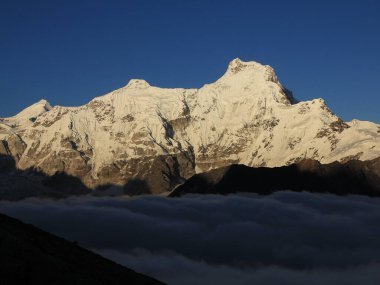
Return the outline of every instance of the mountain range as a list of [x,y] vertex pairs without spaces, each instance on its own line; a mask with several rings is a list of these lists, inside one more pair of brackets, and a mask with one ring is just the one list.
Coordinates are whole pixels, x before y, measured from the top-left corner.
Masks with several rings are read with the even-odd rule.
[[[51,106],[46,100],[41,100],[12,117],[0,119],[0,169],[9,167],[9,162],[27,181],[31,174],[38,183],[46,178],[65,175],[78,182],[86,189],[104,192],[121,191],[126,194],[163,193],[171,191],[194,175],[237,164],[253,167],[281,167],[299,163],[305,160],[312,160],[322,164],[338,163],[342,164],[352,161],[370,161],[380,157],[380,125],[371,122],[355,120],[346,123],[330,110],[323,99],[300,102],[280,83],[273,69],[267,65],[234,59],[229,64],[225,74],[214,83],[206,84],[199,89],[161,88],[153,86],[141,79],[133,79],[125,86],[105,95],[95,98],[85,105],[76,107]],[[4,187],[13,187],[11,183],[3,182]],[[377,168],[373,173],[380,173]]]

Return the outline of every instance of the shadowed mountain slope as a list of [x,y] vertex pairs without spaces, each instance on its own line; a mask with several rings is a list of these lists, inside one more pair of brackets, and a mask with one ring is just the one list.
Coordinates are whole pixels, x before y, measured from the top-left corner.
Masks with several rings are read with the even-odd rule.
[[262,194],[269,194],[273,192],[281,190],[304,191],[327,193],[332,193],[340,195],[353,194],[357,194],[371,196],[380,196],[380,158],[369,161],[364,161],[352,160],[343,164],[337,162],[323,165],[316,161],[310,160],[304,160],[299,163],[288,166],[272,168],[253,168],[242,165],[233,165],[209,171],[201,174],[197,174],[192,177],[182,185],[176,188],[170,195],[172,197],[180,196],[191,193],[206,194],[227,194],[239,192],[248,192]]
[[163,283],[142,274],[137,273],[78,246],[74,243],[69,242],[39,229],[4,215],[0,214],[0,284],[9,285],[15,285],[22,284],[26,285],[35,284],[41,285],[48,284],[62,285],[65,284],[96,285],[105,284],[158,285]]
[[91,192],[79,179],[63,172],[58,172],[51,176],[49,176],[38,170],[32,168],[21,170],[16,167],[16,163],[13,157],[9,155],[4,155],[0,154],[0,200],[9,200],[14,201],[24,199],[30,197],[64,198],[73,195],[83,195]]
[[89,195],[101,196],[130,195],[150,194],[151,190],[146,181],[137,179],[131,179],[124,185],[116,185],[110,184],[98,187],[95,189],[90,189],[78,178],[63,172],[57,172],[52,175],[48,175],[35,168],[30,168],[22,170],[16,167],[16,163],[13,157],[9,155],[4,155],[0,154],[0,200],[16,201],[31,197],[50,198],[57,199],[66,198],[70,196]]

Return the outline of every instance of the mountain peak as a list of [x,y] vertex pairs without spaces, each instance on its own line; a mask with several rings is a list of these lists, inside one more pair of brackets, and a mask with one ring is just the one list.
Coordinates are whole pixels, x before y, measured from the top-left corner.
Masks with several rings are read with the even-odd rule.
[[228,67],[228,71],[234,74],[238,73],[240,71],[245,67],[246,67],[246,64],[238,58],[235,58],[229,63]]
[[131,79],[127,85],[125,86],[129,88],[140,89],[145,89],[151,86],[150,85],[147,81],[146,81],[143,79]]
[[[35,121],[37,117],[46,112],[51,110],[53,108],[46,99],[42,99],[41,100],[31,105],[12,117],[5,118],[1,118],[1,122],[5,125],[1,126],[6,129],[23,128],[25,128],[31,124]],[[5,134],[7,133],[9,132],[5,132]],[[11,133],[13,132],[12,130]]]
[[235,58],[229,63],[227,71],[228,71],[233,74],[239,73],[239,72],[248,69],[246,68],[252,69],[252,68],[256,69],[260,69],[264,70],[268,69],[269,66],[266,66],[254,61],[249,61],[247,62],[243,61],[239,58]]
[[41,100],[34,104],[41,104],[50,105],[48,101],[45,99],[41,99]]
[[26,108],[16,115],[15,117],[20,118],[25,118],[29,119],[37,116],[52,109],[52,107],[48,101],[44,99],[41,99],[41,100],[37,102]]
[[262,64],[258,62],[253,61],[249,61],[245,62],[238,58],[235,58],[229,63],[227,71],[226,70],[225,76],[229,78],[232,77],[234,78],[236,75],[241,76],[248,78],[256,77],[262,77],[266,81],[270,81],[275,83],[279,83],[276,75],[274,70],[271,66]]

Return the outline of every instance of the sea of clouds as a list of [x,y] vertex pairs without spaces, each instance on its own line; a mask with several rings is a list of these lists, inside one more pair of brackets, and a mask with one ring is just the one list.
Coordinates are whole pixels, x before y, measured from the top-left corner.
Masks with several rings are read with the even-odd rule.
[[286,191],[267,196],[249,195],[228,195],[187,196],[180,198],[169,198],[157,196],[123,197],[83,197],[54,201],[50,200],[32,199],[16,202],[0,202],[0,212],[34,225],[79,244],[119,263],[173,285],[186,284],[361,284],[380,284],[380,199],[357,196],[343,197],[325,194],[297,193]]

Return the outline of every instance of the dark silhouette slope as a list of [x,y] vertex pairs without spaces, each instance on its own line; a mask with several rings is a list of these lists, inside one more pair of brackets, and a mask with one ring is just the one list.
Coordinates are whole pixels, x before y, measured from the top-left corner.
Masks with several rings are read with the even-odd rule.
[[58,172],[51,176],[48,175],[35,168],[31,168],[23,170],[18,169],[13,156],[0,154],[0,200],[6,200],[15,201],[31,197],[49,198],[58,199],[74,196],[90,194],[98,196],[109,195],[123,195],[121,194],[133,195],[150,194],[151,190],[147,182],[137,178],[129,180],[124,186],[116,186],[119,189],[114,192],[107,191],[110,188],[115,188],[114,184],[104,185],[95,189],[90,189],[78,178],[63,172]]
[[75,244],[38,229],[35,227],[24,223],[4,215],[0,214],[0,284],[9,285],[17,284],[29,285],[34,284],[38,285],[51,284],[60,285],[67,284],[94,285],[103,284],[111,285],[116,284],[147,285],[164,284],[156,280],[135,272],[80,247]]
[[15,160],[12,156],[0,154],[0,200],[18,200],[30,197],[39,197],[64,198],[73,195],[83,195],[92,192],[81,181],[79,178],[74,177],[62,172],[56,174],[52,176],[47,175],[37,169],[31,169],[21,170],[17,169]]
[[337,162],[323,165],[316,161],[312,160],[304,160],[299,163],[288,166],[273,168],[254,168],[241,165],[233,165],[226,167],[195,175],[173,191],[169,196],[174,197],[190,193],[209,194],[227,194],[239,192],[249,192],[261,194],[269,194],[275,191],[281,190],[304,191],[327,193],[332,193],[340,195],[353,194],[372,196],[380,196],[380,158],[369,161],[364,161],[352,160],[343,164]]

